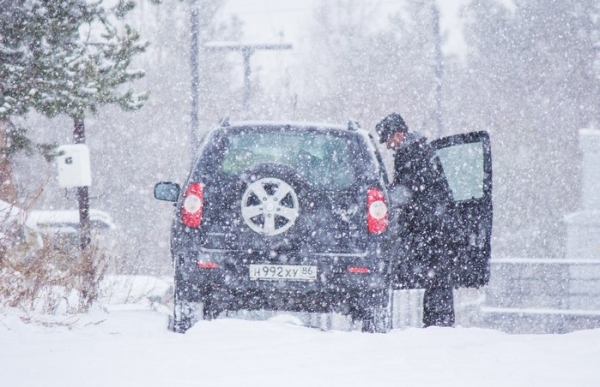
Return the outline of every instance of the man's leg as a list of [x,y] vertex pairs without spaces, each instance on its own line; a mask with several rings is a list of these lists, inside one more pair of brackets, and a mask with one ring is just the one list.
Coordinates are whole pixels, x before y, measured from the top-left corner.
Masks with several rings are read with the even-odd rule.
[[424,327],[433,326],[452,327],[455,323],[455,316],[453,298],[453,291],[452,287],[433,287],[425,289],[423,304],[423,319]]

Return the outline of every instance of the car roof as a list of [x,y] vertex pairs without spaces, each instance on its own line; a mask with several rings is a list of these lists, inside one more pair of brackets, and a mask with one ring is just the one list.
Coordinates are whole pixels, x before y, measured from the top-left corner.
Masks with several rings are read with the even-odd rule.
[[346,130],[347,126],[336,124],[317,122],[291,121],[279,121],[257,120],[249,120],[247,121],[235,121],[230,123],[229,126],[232,127],[250,126],[255,127],[283,127],[288,126],[300,128],[320,128],[335,129]]
[[226,129],[260,128],[271,129],[283,128],[288,127],[301,130],[320,131],[329,131],[333,130],[342,133],[357,133],[363,136],[368,136],[368,131],[361,129],[349,129],[349,125],[333,124],[329,123],[317,122],[291,121],[279,121],[257,120],[249,120],[247,121],[235,121],[219,127],[217,128]]

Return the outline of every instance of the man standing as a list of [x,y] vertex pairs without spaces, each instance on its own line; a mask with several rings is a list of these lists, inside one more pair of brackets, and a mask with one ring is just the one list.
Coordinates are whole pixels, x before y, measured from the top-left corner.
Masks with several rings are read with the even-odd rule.
[[394,113],[384,118],[376,127],[381,143],[387,143],[387,148],[394,151],[394,186],[402,186],[406,193],[407,201],[400,209],[398,241],[404,254],[403,259],[410,271],[407,275],[410,279],[409,288],[425,288],[423,303],[423,326],[453,326],[455,322],[451,276],[451,246],[445,246],[444,242],[452,227],[445,216],[452,202],[452,195],[441,165],[435,151],[428,143],[426,138],[415,132],[410,131],[400,114]]

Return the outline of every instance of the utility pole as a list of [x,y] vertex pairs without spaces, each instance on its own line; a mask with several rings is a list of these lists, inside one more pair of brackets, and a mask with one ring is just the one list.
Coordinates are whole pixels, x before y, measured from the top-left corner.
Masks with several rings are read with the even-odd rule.
[[199,142],[199,138],[198,134],[199,130],[199,51],[199,15],[198,0],[191,0],[190,25],[191,42],[190,53],[191,77],[191,141],[192,145],[191,154],[192,163],[195,158],[197,149]]
[[[77,189],[77,197],[79,210],[80,228],[80,248],[82,252],[87,249],[91,242],[91,229],[89,211],[89,193],[88,186],[79,186]],[[85,144],[85,128],[82,114],[80,118],[74,119],[74,144]]]
[[232,42],[209,42],[204,45],[205,48],[212,51],[237,51],[242,53],[244,61],[244,80],[243,103],[244,118],[247,118],[249,111],[249,104],[251,96],[251,74],[250,57],[258,50],[288,50],[292,49],[292,45],[283,43],[279,44],[275,43],[271,44],[255,44]]
[[434,117],[437,133],[437,137],[441,137],[444,133],[442,102],[442,89],[443,67],[443,57],[441,49],[440,18],[439,11],[437,5],[436,0],[431,0],[431,9],[433,26],[433,30],[435,46],[435,105]]

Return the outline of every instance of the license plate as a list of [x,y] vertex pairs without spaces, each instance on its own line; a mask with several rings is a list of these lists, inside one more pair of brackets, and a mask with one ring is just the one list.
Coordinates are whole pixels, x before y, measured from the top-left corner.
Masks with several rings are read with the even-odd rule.
[[317,273],[317,266],[297,265],[277,265],[253,264],[249,268],[250,280],[280,280],[303,281],[315,281]]

